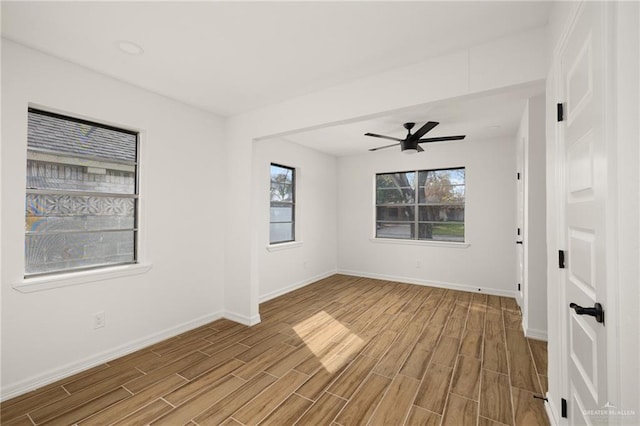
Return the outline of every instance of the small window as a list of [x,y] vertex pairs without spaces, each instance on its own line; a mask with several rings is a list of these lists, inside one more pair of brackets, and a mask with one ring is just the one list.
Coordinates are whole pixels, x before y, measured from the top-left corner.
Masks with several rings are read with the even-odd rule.
[[274,244],[295,241],[295,169],[293,168],[276,164],[271,164],[270,173],[270,244]]
[[28,112],[28,141],[26,181],[25,277],[136,263],[137,257],[137,221],[138,199],[137,183],[138,133],[30,108]]
[[380,238],[464,242],[465,180],[465,168],[455,168],[453,169],[427,170],[376,174],[376,238]]

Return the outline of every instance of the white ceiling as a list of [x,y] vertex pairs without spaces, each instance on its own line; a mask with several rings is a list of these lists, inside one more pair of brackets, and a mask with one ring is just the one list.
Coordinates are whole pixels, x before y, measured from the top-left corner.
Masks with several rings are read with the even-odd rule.
[[[517,32],[546,25],[551,3],[538,1],[458,2],[76,2],[12,2],[2,1],[2,36],[147,89],[221,115],[232,115],[369,75],[418,62],[446,52],[467,47]],[[464,108],[459,111],[440,110],[390,117],[377,123],[362,123],[362,130],[390,134],[402,134],[401,124],[409,118],[420,123],[430,119],[444,123],[431,133],[457,131],[446,126],[445,120],[453,126],[452,118],[465,113]],[[122,39],[136,43],[145,49],[142,56],[132,56],[119,51],[115,44]],[[465,118],[473,120],[479,116],[474,113]],[[315,136],[326,139],[329,133]]]
[[[414,131],[428,121],[435,121],[441,123],[423,137],[432,137],[462,135],[467,136],[461,143],[476,143],[482,140],[516,136],[526,99],[544,92],[544,84],[529,84],[518,88],[486,95],[446,101],[396,112],[373,118],[285,135],[279,138],[332,155],[341,156],[363,154],[369,149],[393,144],[394,141],[364,136],[368,132],[401,138],[406,137],[406,131],[401,124],[408,122],[416,123]],[[373,152],[368,155],[381,155],[388,150],[400,150],[399,146]],[[429,144],[422,144],[423,149],[429,150]]]

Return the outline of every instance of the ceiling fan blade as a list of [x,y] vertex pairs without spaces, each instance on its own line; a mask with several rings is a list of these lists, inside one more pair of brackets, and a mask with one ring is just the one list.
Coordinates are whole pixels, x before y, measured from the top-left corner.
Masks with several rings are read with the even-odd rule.
[[449,141],[460,140],[464,139],[466,135],[459,135],[461,136],[456,136],[438,137],[421,139],[416,142],[418,143],[439,142],[444,141]]
[[428,132],[438,125],[439,123],[440,122],[435,122],[429,121],[414,133],[410,138],[412,140],[418,140]]
[[392,147],[400,145],[399,143],[395,144],[380,147],[369,149],[369,151],[375,151]]
[[397,141],[399,142],[403,140],[398,138],[387,136],[377,134],[369,133],[365,133],[365,136],[369,136],[374,137],[386,139]]

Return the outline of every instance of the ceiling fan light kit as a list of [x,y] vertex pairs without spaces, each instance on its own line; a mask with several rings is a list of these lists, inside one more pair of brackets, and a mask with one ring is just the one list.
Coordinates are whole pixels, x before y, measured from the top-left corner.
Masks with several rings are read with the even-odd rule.
[[403,139],[382,135],[370,133],[365,133],[365,136],[375,137],[397,141],[398,143],[390,145],[369,149],[369,151],[374,151],[400,145],[401,151],[410,154],[425,151],[419,144],[422,143],[448,141],[465,139],[465,135],[428,138],[421,139],[424,135],[438,125],[438,122],[429,121],[413,134],[411,134],[411,130],[416,124],[412,122],[405,123],[403,126],[407,131],[407,136]]

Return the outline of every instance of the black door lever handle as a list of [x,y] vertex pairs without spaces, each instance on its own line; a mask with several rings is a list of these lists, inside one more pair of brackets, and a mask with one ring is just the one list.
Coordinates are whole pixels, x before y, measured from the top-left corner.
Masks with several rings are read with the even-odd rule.
[[516,244],[523,244],[523,241],[516,241]]
[[604,324],[604,311],[600,303],[595,303],[594,307],[586,308],[578,305],[574,303],[570,303],[569,307],[575,310],[577,315],[587,315],[595,317],[596,321]]

